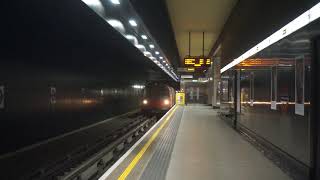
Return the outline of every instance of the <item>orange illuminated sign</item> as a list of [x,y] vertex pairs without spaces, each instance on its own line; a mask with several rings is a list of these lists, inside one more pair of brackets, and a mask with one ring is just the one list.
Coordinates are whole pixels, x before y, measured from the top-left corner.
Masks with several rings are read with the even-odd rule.
[[194,58],[185,58],[184,61],[184,65],[187,67],[196,67],[194,68],[203,67],[210,67],[211,65],[211,59],[209,58],[204,58],[196,57]]
[[293,65],[294,61],[287,60],[275,59],[270,59],[264,58],[266,59],[262,59],[258,58],[260,59],[248,59],[238,64],[237,67],[243,68],[244,67],[260,67],[277,66],[281,65],[286,66],[286,65],[288,66]]

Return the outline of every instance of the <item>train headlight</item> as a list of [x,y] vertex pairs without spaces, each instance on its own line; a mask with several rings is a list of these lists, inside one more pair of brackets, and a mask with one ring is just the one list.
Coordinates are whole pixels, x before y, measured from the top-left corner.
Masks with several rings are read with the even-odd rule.
[[149,103],[148,102],[145,98],[143,101],[144,106],[145,105]]
[[165,99],[164,102],[165,105],[169,105],[169,100],[167,99]]

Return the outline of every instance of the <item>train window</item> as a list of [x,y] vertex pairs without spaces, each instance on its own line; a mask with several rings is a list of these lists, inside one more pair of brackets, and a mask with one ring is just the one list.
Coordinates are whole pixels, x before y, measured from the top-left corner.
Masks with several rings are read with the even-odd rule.
[[147,88],[146,87],[145,96],[150,97],[160,97],[167,96],[169,95],[168,88],[160,86],[156,86]]

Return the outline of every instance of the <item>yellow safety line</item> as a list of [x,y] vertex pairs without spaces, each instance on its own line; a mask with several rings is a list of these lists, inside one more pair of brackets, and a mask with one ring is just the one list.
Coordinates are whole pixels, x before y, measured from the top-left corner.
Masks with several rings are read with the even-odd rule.
[[134,168],[136,165],[140,160],[148,148],[152,143],[158,135],[161,130],[169,121],[171,117],[176,110],[178,106],[176,106],[166,118],[166,119],[161,125],[155,132],[145,145],[143,147],[140,151],[134,158],[123,172],[119,177],[118,180],[125,180],[130,173]]

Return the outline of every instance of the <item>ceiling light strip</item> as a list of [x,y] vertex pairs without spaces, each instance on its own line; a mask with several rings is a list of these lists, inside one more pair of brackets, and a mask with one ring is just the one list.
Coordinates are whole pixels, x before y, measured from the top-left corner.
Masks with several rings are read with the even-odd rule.
[[280,29],[264,40],[243,54],[239,57],[235,59],[230,63],[223,67],[220,71],[222,73],[238,64],[248,58],[252,56],[273,44],[293,33],[312,22],[316,20],[320,17],[320,3],[318,3],[310,9],[302,14],[298,17]]
[[[164,61],[166,62],[160,61],[163,59],[167,59],[161,49],[158,45],[155,40],[148,31],[146,27],[143,22],[135,11],[130,2],[126,1],[124,7],[126,7],[128,12],[132,12],[122,16],[123,19],[127,19],[130,25],[131,29],[129,28],[126,29],[124,25],[120,20],[116,19],[112,19],[112,17],[107,17],[106,13],[106,8],[113,8],[103,5],[100,0],[81,0],[85,3],[91,8],[100,16],[105,19],[108,23],[110,25],[119,32],[130,42],[138,49],[147,57],[151,60],[160,68],[173,79],[176,81],[179,81],[179,78],[169,63],[169,61]],[[119,5],[121,4],[119,0],[109,0],[109,2],[115,5]],[[140,36],[144,41],[139,42],[138,37]],[[153,53],[155,53],[156,57],[153,57]],[[146,48],[150,47],[150,51]],[[159,60],[156,58],[161,58]],[[159,62],[163,62],[164,63],[163,64]]]

